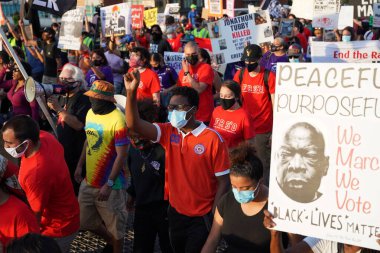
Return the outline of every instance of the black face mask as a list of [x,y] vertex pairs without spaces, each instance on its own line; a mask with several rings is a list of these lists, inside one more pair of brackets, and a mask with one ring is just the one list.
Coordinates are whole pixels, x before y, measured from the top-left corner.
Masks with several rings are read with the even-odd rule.
[[158,33],[152,33],[152,37],[154,41],[158,41],[161,40],[162,36],[162,34]]
[[250,64],[246,64],[246,65],[248,72],[252,72],[253,71],[257,68],[258,64],[258,62],[257,62]]
[[275,52],[280,50],[280,47],[279,46],[271,45],[271,52]]
[[187,55],[186,60],[190,65],[196,65],[198,63],[199,59],[198,60],[198,55],[190,55],[192,56],[188,56]]
[[91,105],[91,107],[93,111],[95,114],[104,115],[109,113],[113,111],[116,107],[114,103],[112,102],[100,99],[92,98],[91,97],[89,98]]
[[103,62],[102,60],[94,60],[93,62],[95,66],[101,66]]
[[229,99],[224,99],[220,98],[220,103],[223,109],[226,110],[230,109],[236,102],[235,98]]

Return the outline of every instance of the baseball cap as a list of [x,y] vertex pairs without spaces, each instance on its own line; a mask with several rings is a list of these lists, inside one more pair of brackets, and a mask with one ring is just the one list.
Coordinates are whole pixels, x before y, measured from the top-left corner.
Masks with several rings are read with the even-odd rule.
[[114,86],[110,83],[106,81],[102,80],[97,80],[95,81],[94,81],[89,91],[85,92],[84,95],[94,98],[109,101],[115,103],[116,103],[116,101],[114,97]]
[[299,44],[295,43],[294,43],[289,46],[287,55],[290,56],[301,56],[302,54],[302,48]]
[[190,8],[193,9],[197,8],[197,7],[195,4],[191,4]]
[[253,62],[258,61],[262,56],[262,52],[261,47],[255,44],[252,44],[248,45],[244,48],[243,55],[241,59],[242,61]]

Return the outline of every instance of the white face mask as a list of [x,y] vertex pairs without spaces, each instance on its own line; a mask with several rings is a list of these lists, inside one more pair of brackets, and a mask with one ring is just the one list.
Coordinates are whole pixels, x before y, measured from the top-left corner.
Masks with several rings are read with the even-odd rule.
[[[28,140],[26,140],[17,146],[12,148],[8,148],[4,147],[5,151],[10,155],[15,158],[19,158],[25,153],[28,148],[29,145]],[[23,145],[23,144],[27,143],[26,147],[25,148],[22,152],[18,153],[16,149]]]

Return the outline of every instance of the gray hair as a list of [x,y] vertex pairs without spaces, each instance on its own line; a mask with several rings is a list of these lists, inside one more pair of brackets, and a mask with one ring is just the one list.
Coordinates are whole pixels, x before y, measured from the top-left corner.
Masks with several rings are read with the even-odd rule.
[[72,78],[76,81],[80,82],[81,84],[81,89],[83,90],[87,90],[89,89],[87,83],[87,82],[85,79],[85,77],[81,69],[78,67],[72,64],[68,63],[69,64],[65,64],[62,70],[62,71],[67,70],[72,72]]

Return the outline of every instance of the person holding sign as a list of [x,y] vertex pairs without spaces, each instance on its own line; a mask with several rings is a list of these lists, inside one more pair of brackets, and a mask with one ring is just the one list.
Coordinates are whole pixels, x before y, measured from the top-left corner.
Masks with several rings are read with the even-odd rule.
[[237,146],[241,143],[245,141],[252,142],[255,135],[253,124],[253,120],[249,114],[242,108],[241,94],[241,90],[239,84],[232,80],[228,80],[223,82],[220,90],[220,102],[221,106],[217,107],[213,112],[212,117],[210,123],[210,127],[211,127],[218,131],[226,142],[229,148],[232,148]]
[[262,54],[263,53],[259,45],[251,44],[244,48],[242,59],[245,63],[245,67],[237,72],[234,77],[234,81],[240,84],[242,92],[243,101],[243,108],[250,114],[253,119],[254,127],[255,133],[256,131],[255,143],[257,151],[257,155],[263,163],[264,169],[264,181],[267,186],[269,183],[270,149],[270,142],[273,123],[273,115],[272,102],[274,101],[275,83],[275,76],[273,72],[268,71],[266,72],[259,64]]
[[263,226],[262,221],[264,217],[264,211],[268,205],[268,187],[264,185],[263,174],[263,166],[260,160],[255,154],[255,149],[250,144],[243,144],[230,152],[231,162],[230,180],[233,189],[223,196],[217,206],[211,231],[201,253],[214,253],[222,236],[228,245],[227,252],[250,253],[270,253],[270,232]]
[[329,157],[324,154],[325,148],[325,143],[323,135],[313,126],[305,122],[300,122],[291,126],[286,133],[281,147],[277,154],[278,163],[277,172],[277,182],[282,190],[287,196],[295,201],[302,203],[309,203],[314,201],[321,197],[322,194],[318,190],[320,186],[322,178],[326,175],[329,167]]

